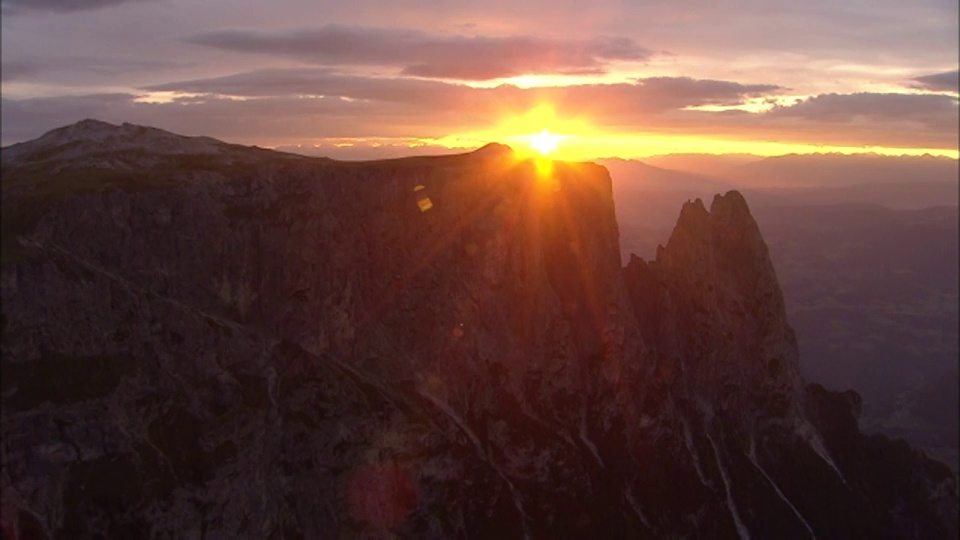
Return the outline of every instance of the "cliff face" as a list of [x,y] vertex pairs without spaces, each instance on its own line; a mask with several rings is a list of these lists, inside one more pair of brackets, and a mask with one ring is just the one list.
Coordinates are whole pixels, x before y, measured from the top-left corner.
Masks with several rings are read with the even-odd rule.
[[[648,264],[634,256],[625,271],[635,309],[640,318],[645,341],[656,347],[655,355],[668,385],[675,380],[687,390],[739,415],[756,410],[758,418],[742,418],[749,423],[777,418],[789,418],[794,423],[799,421],[796,408],[802,385],[797,369],[797,350],[795,336],[786,321],[784,303],[765,243],[743,197],[736,191],[723,196],[717,195],[708,212],[699,199],[685,204],[667,246],[658,250],[657,260]],[[685,377],[674,377],[675,372],[685,373]]]
[[[405,537],[806,536],[955,534],[956,489],[951,476],[923,457],[860,435],[843,399],[820,389],[805,390],[796,370],[796,348],[764,242],[739,193],[716,198],[709,213],[699,201],[685,206],[674,234],[655,262],[634,261],[621,270],[609,175],[598,165],[555,163],[549,173],[494,144],[469,155],[350,164],[278,154],[142,128],[87,122],[3,151],[3,520],[10,530],[56,537],[346,537],[397,534]],[[885,471],[895,453],[896,483],[881,499],[864,483]]]

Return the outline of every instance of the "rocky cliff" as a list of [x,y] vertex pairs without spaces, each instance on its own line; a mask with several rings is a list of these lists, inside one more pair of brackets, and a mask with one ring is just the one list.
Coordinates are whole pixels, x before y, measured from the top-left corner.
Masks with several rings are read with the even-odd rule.
[[670,241],[652,262],[635,259],[621,269],[609,174],[599,165],[555,163],[548,170],[495,144],[468,155],[357,163],[305,158],[132,126],[86,121],[2,151],[3,213],[3,477],[3,524],[11,537],[291,538],[806,537],[956,537],[956,485],[950,471],[899,442],[861,436],[856,425],[857,396],[804,387],[796,369],[797,349],[765,245],[742,197],[735,191],[715,199],[709,212],[699,200],[685,205]]

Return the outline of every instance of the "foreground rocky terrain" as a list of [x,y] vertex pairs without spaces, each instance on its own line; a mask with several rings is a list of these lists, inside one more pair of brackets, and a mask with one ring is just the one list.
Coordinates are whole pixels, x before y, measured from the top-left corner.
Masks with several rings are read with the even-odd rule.
[[957,486],[949,469],[901,442],[858,432],[859,396],[805,385],[798,372],[796,344],[767,248],[742,196],[737,192],[684,204],[670,240],[653,261],[634,258],[622,269],[610,177],[600,165],[519,161],[507,147],[493,145],[463,156],[352,163],[297,157],[135,126],[85,121],[2,151],[3,213],[2,515],[5,534],[15,538],[629,538],[711,537],[770,538],[956,538]]

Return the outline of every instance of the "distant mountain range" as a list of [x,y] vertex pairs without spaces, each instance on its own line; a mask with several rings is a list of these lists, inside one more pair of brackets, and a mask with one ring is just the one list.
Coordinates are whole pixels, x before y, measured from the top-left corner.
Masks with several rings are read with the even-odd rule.
[[792,154],[769,157],[763,157],[746,154],[719,155],[697,154],[676,154],[650,157],[637,160],[625,160],[607,159],[601,161],[605,163],[617,161],[637,161],[660,168],[726,180],[741,187],[786,187],[791,188],[840,186],[870,183],[895,183],[908,181],[935,182],[950,182],[958,180],[958,161],[952,158],[933,156],[892,156],[867,153],[863,154],[827,154]]
[[[858,203],[875,204],[900,209],[913,209],[944,205],[953,206],[960,204],[960,171],[957,160],[941,157],[813,154],[780,156],[749,161],[742,155],[731,162],[718,157],[684,156],[680,159],[652,159],[651,163],[684,165],[694,159],[696,171],[665,168],[642,161],[613,159],[601,160],[617,181],[615,187],[620,197],[629,197],[638,192],[673,202],[706,196],[720,189],[738,189],[748,196],[753,206]],[[668,221],[662,220],[650,226],[670,226]]]
[[958,160],[945,157],[923,156],[890,156],[871,154],[854,154],[850,155],[836,154],[792,154],[766,158],[721,171],[721,176],[743,187],[764,188],[791,188],[834,187],[902,183],[940,183],[957,185],[958,180]]

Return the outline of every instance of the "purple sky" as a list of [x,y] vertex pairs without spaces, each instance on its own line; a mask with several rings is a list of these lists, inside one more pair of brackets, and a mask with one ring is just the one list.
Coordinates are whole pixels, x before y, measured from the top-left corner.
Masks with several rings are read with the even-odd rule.
[[[519,134],[510,130],[550,128],[627,157],[653,152],[659,141],[702,141],[705,148],[743,151],[766,146],[766,153],[798,146],[939,150],[955,157],[958,141],[958,5],[956,0],[752,1],[689,0],[679,3],[645,1],[398,1],[96,0],[2,0],[2,145],[33,138],[52,128],[87,118],[146,124],[190,135],[210,135],[230,141],[265,146],[302,145],[322,154],[359,156],[408,153],[445,146],[465,146]],[[548,106],[550,118],[530,116],[532,109]]]

